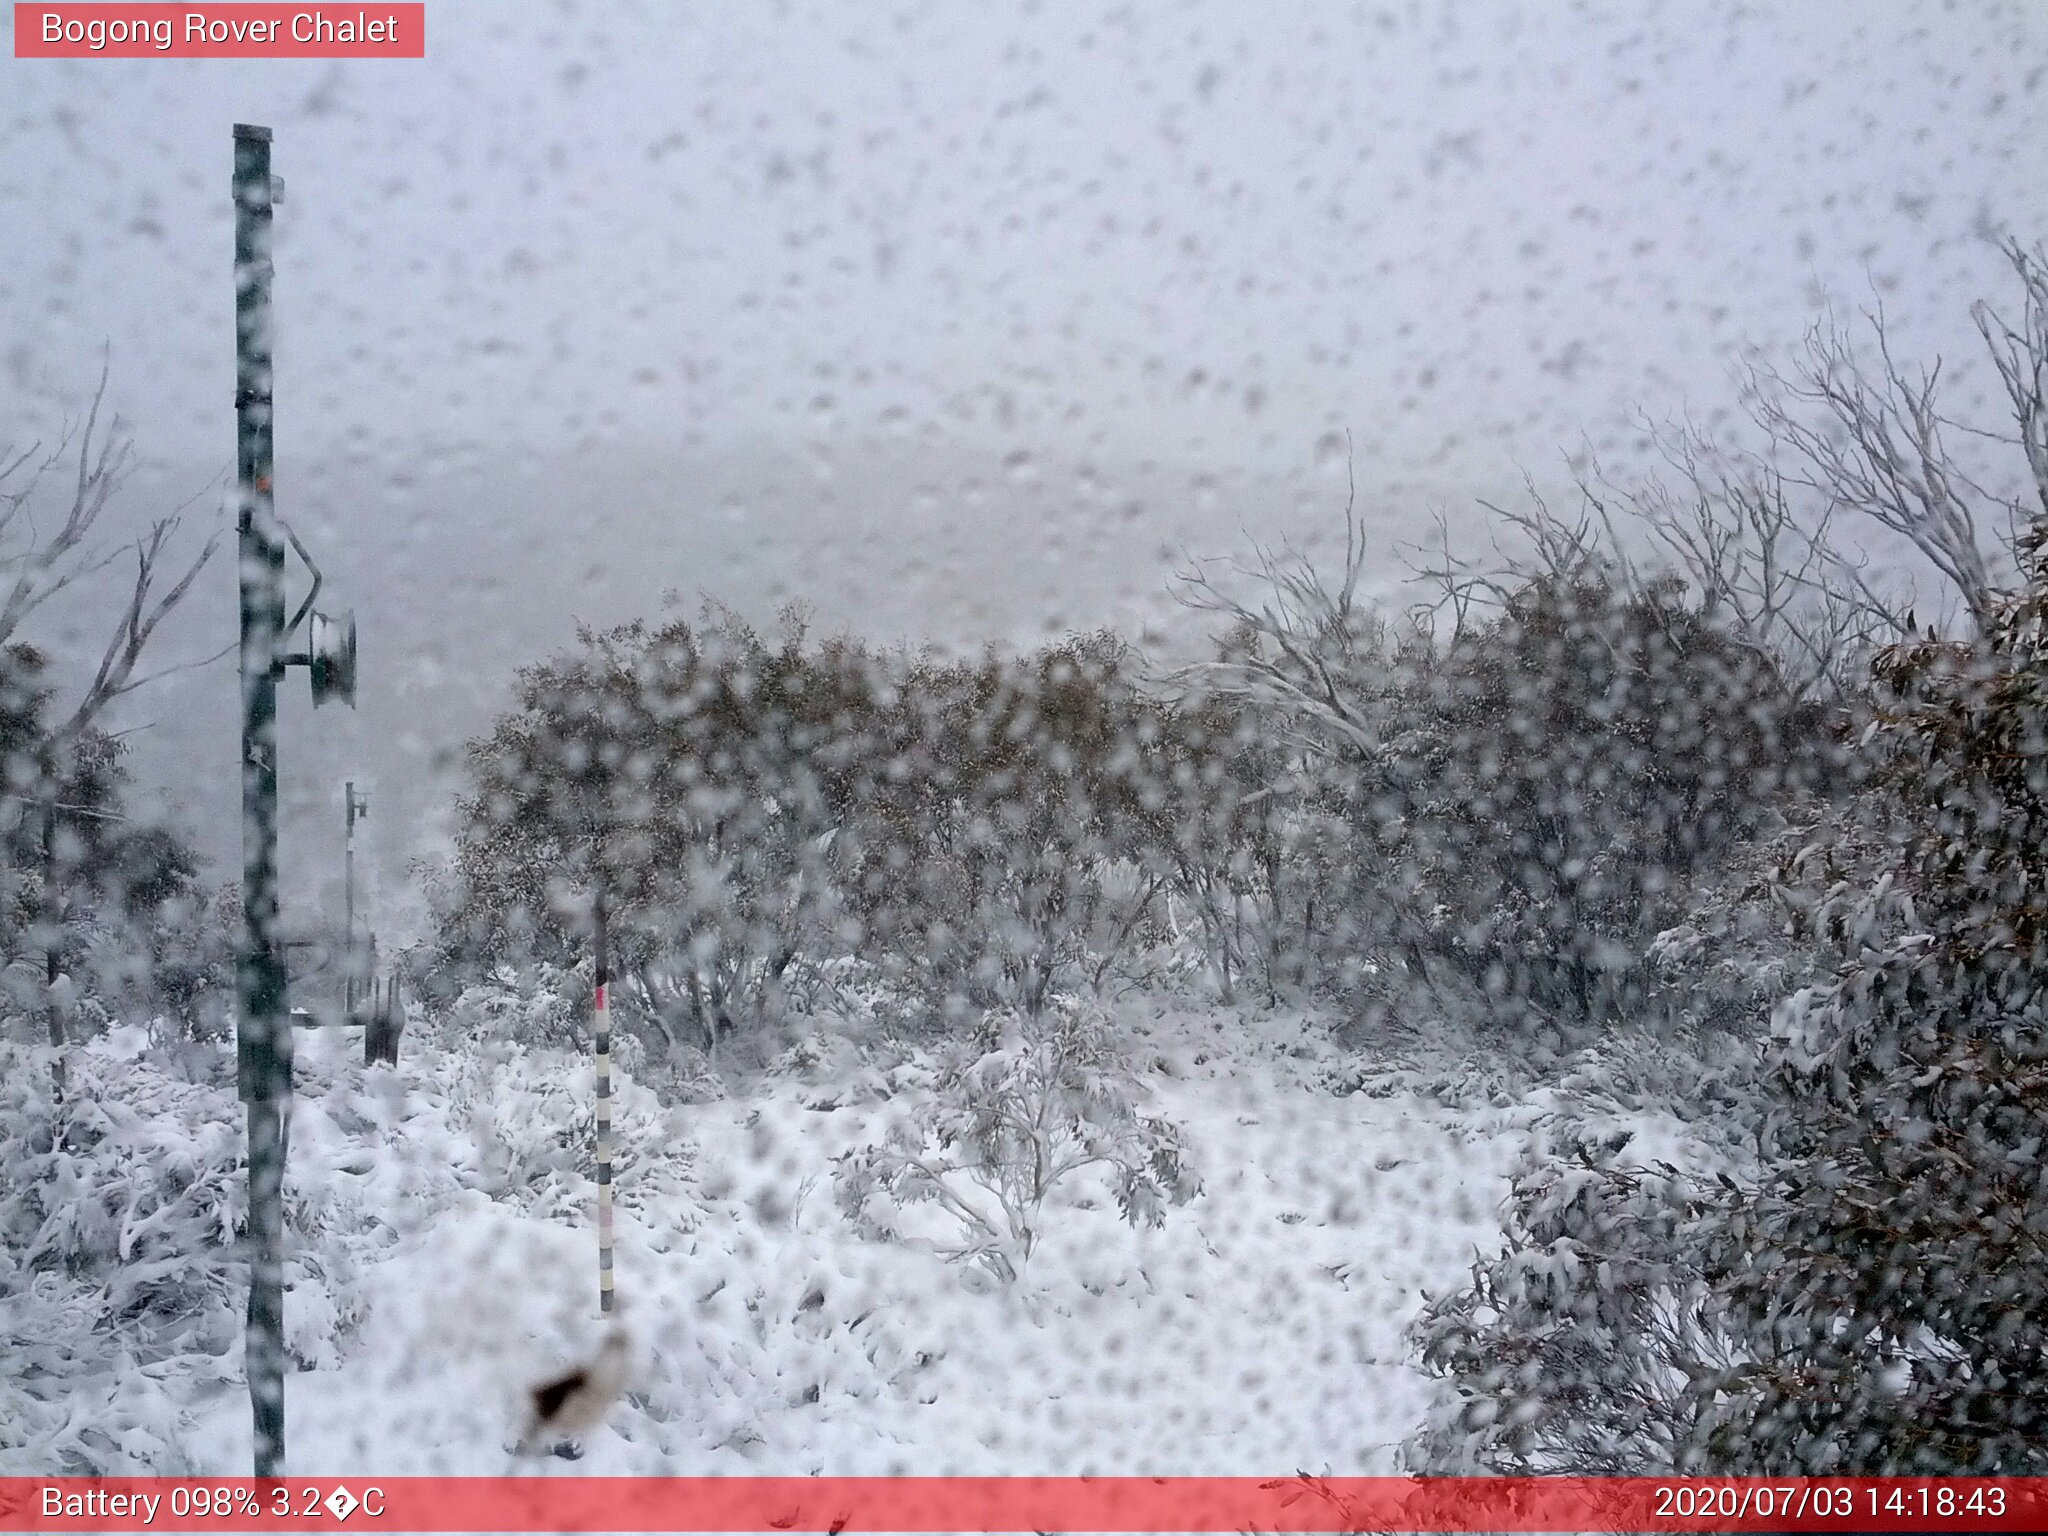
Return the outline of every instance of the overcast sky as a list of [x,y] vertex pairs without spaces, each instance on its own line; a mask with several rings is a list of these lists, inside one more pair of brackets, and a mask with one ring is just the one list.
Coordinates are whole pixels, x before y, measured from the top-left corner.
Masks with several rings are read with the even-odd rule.
[[[375,781],[375,859],[389,881],[446,810],[451,756],[505,698],[511,669],[567,642],[576,617],[610,621],[709,593],[762,617],[792,598],[878,639],[1017,640],[1107,621],[1158,634],[1176,622],[1166,583],[1181,554],[1229,553],[1251,535],[1312,541],[1342,509],[1347,432],[1363,507],[1394,557],[1435,505],[1458,521],[1529,471],[1561,487],[1564,451],[1584,443],[1625,462],[1633,411],[1719,418],[1743,349],[1794,342],[1828,294],[1849,310],[1881,298],[1901,343],[1957,372],[1955,409],[1991,411],[1970,357],[1969,300],[2007,295],[1993,238],[2048,236],[2048,8],[2040,5],[1332,5],[473,5],[431,0],[424,62],[0,61],[0,444],[48,435],[112,349],[112,399],[133,425],[143,466],[117,510],[131,525],[205,487],[191,522],[217,524],[233,448],[230,123],[276,130],[279,501],[363,622],[363,707],[313,720],[294,678],[283,751],[298,872],[337,866],[341,778]],[[233,675],[222,665],[138,703],[138,770],[221,842],[235,801]],[[223,561],[169,640],[190,655],[233,636],[233,576]]]

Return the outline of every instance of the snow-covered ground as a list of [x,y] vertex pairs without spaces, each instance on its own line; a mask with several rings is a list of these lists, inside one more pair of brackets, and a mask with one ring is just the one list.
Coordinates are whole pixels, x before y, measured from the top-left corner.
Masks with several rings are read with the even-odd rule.
[[[1082,1181],[1056,1191],[1042,1244],[1013,1285],[910,1243],[861,1238],[834,1202],[833,1157],[868,1140],[928,1075],[920,1059],[827,1046],[735,1087],[731,1096],[667,1107],[629,1083],[619,1106],[618,1297],[634,1351],[631,1388],[573,1462],[550,1457],[518,1467],[551,1474],[888,1473],[1356,1474],[1391,1471],[1433,1388],[1412,1363],[1402,1337],[1425,1292],[1451,1289],[1499,1235],[1496,1210],[1514,1164],[1557,1107],[1555,1090],[1517,1097],[1465,1081],[1460,1092],[1427,1091],[1426,1074],[1382,1068],[1350,1093],[1340,1054],[1314,1022],[1142,997],[1119,1006],[1115,1024],[1153,1112],[1179,1124],[1204,1187],[1155,1230],[1125,1226],[1103,1187]],[[499,1042],[454,1044],[425,1030],[398,1072],[360,1067],[353,1038],[302,1042],[288,1190],[294,1232],[286,1335],[300,1368],[287,1376],[288,1470],[303,1475],[507,1472],[529,1386],[588,1355],[601,1335],[589,1153],[593,1078],[587,1059]],[[238,1328],[224,1357],[178,1356],[150,1364],[157,1394],[121,1444],[160,1471],[245,1472],[250,1458]],[[47,1426],[0,1449],[7,1471],[55,1470],[66,1438]],[[94,1066],[116,1094],[154,1070],[133,1039],[110,1038]],[[240,1126],[231,1089],[209,1103]],[[1680,1129],[1637,1122],[1668,1146]]]

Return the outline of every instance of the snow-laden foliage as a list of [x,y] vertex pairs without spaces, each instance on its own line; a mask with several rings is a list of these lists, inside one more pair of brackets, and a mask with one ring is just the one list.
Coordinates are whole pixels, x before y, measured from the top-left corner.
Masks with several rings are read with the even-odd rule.
[[1139,1084],[1118,1059],[1105,1017],[1084,1007],[1066,1006],[1039,1017],[996,1015],[985,1021],[980,1038],[948,1052],[925,1094],[910,1103],[882,1140],[844,1155],[835,1174],[840,1207],[862,1232],[877,1238],[896,1237],[905,1207],[931,1206],[949,1230],[934,1246],[947,1257],[978,1262],[1003,1280],[1014,1280],[1040,1243],[1054,1190],[1086,1176],[1105,1182],[1119,1214],[1132,1225],[1158,1225],[1168,1204],[1187,1202],[1200,1189],[1175,1126],[1139,1107]]
[[[1589,1028],[1668,1012],[1691,1023],[1755,1024],[1761,1000],[1703,1010],[1683,996],[1694,956],[1679,930],[1704,923],[1723,949],[1730,919],[1710,909],[1752,842],[1837,775],[1820,713],[1783,680],[1771,658],[1731,637],[1672,585],[1625,590],[1590,565],[1512,590],[1498,615],[1448,638],[1394,634],[1376,621],[1243,625],[1220,641],[1216,661],[1161,685],[1109,636],[1078,638],[1024,658],[954,662],[810,640],[799,627],[772,645],[733,618],[585,636],[583,649],[528,672],[516,707],[469,750],[474,784],[442,920],[443,985],[457,989],[463,964],[570,964],[590,948],[602,890],[619,984],[663,1056],[774,1020],[815,997],[827,967],[850,956],[879,967],[935,1016],[967,1021],[996,1006],[1039,1012],[1055,988],[1104,983],[1141,948],[1182,934],[1201,944],[1224,997],[1248,982],[1270,1002],[1319,998],[1410,1019],[1452,1011],[1513,1034],[1567,1044]],[[1294,601],[1340,602],[1305,580]]]
[[685,1045],[710,1051],[815,999],[833,964],[854,956],[879,969],[934,1018],[971,1018],[994,1006],[1041,1012],[1054,988],[1085,979],[1099,988],[1119,958],[1165,934],[1164,897],[1200,889],[1204,923],[1217,926],[1207,886],[1242,850],[1210,848],[1184,831],[1221,776],[1203,771],[1217,722],[1193,723],[1137,687],[1127,649],[1106,635],[1074,639],[1025,658],[952,662],[921,654],[880,654],[846,639],[814,644],[799,627],[772,645],[730,615],[702,625],[626,626],[525,674],[517,706],[469,748],[473,782],[441,921],[443,988],[459,988],[465,965],[572,963],[591,948],[602,892],[618,989],[666,1055]]
[[1719,1320],[1698,1231],[1729,1193],[1670,1166],[1631,1167],[1617,1161],[1629,1140],[1626,1131],[1597,1144],[1577,1135],[1556,1151],[1532,1151],[1511,1184],[1503,1253],[1473,1263],[1470,1287],[1431,1302],[1414,1325],[1422,1365],[1451,1383],[1408,1453],[1417,1470],[1438,1474],[1548,1474],[1633,1475],[1676,1464],[1693,1431],[1692,1382],[1729,1364],[1732,1343]]
[[[231,1056],[214,1047],[155,1048],[131,1025],[99,1047],[69,1051],[63,1092],[56,1091],[52,1048],[0,1045],[0,1332],[20,1344],[0,1385],[0,1465],[12,1471],[173,1472],[189,1468],[190,1394],[197,1383],[239,1381],[245,1260],[239,1245],[246,1193],[244,1113],[231,1084]],[[425,1028],[406,1084],[385,1069],[314,1059],[300,1068],[285,1197],[293,1253],[287,1267],[286,1348],[302,1370],[335,1366],[369,1313],[363,1275],[396,1240],[395,1214],[424,1223],[484,1198],[560,1220],[587,1211],[594,1107],[590,1069],[504,1041],[469,1041],[461,1052],[442,1049]],[[651,1095],[626,1080],[617,1084],[613,1129],[620,1206],[687,1199],[691,1149]]]
[[589,1048],[591,989],[587,975],[543,961],[521,971],[505,964],[469,984],[446,1005],[443,1016],[459,1036],[485,1041],[505,1041],[528,1047]]
[[239,1106],[218,1081],[193,1081],[95,1051],[70,1052],[64,1093],[55,1091],[56,1051],[0,1044],[0,1335],[9,1339],[9,1368],[0,1375],[0,1466],[10,1471],[163,1471],[179,1463],[178,1414],[165,1387],[166,1368],[223,1379],[240,1333],[232,1249],[243,1214]]
[[1758,829],[1818,765],[1821,722],[1780,683],[1770,659],[1730,639],[1671,590],[1624,595],[1588,572],[1571,582],[1540,580],[1511,595],[1504,613],[1434,656],[1395,711],[1396,729],[1369,768],[1375,853],[1419,899],[1398,914],[1395,938],[1439,992],[1460,987],[1504,1019],[1544,1018],[1570,1025],[1642,1018],[1654,999],[1647,950],[1684,911],[1692,882]]
[[[1397,1345],[1409,1278],[1388,1266],[1387,1222],[1412,1223],[1400,1261],[1446,1279],[1481,1226],[1514,1113],[1481,1135],[1461,1113],[1390,1099],[1336,1098],[1319,1086],[1334,1047],[1304,1048],[1301,1017],[1218,1012],[1193,989],[1163,1018],[1156,999],[1127,999],[1114,1014],[1116,1051],[1092,1057],[1090,1070],[1124,1086],[1227,1186],[1222,1199],[1160,1204],[1158,1227],[1120,1220],[1113,1167],[1082,1169],[1050,1189],[1031,1262],[1006,1286],[932,1251],[961,1235],[930,1203],[903,1213],[907,1242],[864,1238],[832,1200],[835,1156],[883,1141],[895,1120],[930,1113],[959,1044],[890,1042],[864,1012],[826,1016],[764,1076],[735,1080],[727,1098],[666,1112],[634,1082],[619,1086],[619,1268],[624,1315],[641,1347],[635,1380],[578,1470],[861,1471],[950,1466],[995,1472],[1080,1464],[1200,1473],[1227,1453],[1256,1468],[1308,1445],[1316,1460],[1378,1459],[1415,1410],[1418,1386]],[[524,1389],[575,1358],[596,1311],[587,1055],[476,1036],[472,1020],[414,1016],[400,1070],[366,1069],[324,1031],[302,1036],[289,1155],[285,1334],[294,1472],[502,1472]],[[246,1466],[248,1410],[240,1374],[242,1255],[214,1248],[226,1291],[214,1334],[188,1333],[182,1350],[151,1359],[119,1327],[91,1326],[115,1264],[40,1266],[0,1292],[0,1313],[50,1375],[0,1384],[0,1420],[21,1430],[7,1468],[226,1473]],[[209,1178],[240,1189],[242,1120],[219,1048],[155,1049],[137,1026],[76,1054],[74,1085],[116,1110],[162,1103],[188,1140],[214,1126]],[[1215,1403],[1195,1378],[1210,1347],[1266,1373],[1267,1386]],[[1100,1385],[1120,1339],[1126,1391]],[[1355,1412],[1362,1370],[1373,1384],[1370,1413]],[[25,1100],[48,1114],[46,1073]],[[1321,1159],[1299,1157],[1305,1127]],[[1284,1376],[1284,1400],[1260,1404]]]
[[15,644],[0,650],[0,1020],[15,1038],[53,1040],[94,1033],[117,1013],[160,1012],[184,1034],[218,1034],[225,1020],[231,985],[231,931],[220,895],[203,887],[192,848],[144,814],[147,796],[130,797],[123,741],[87,727],[61,733],[51,719],[52,689],[45,683],[46,659],[30,646]]
[[[2048,1465],[2048,1189],[2041,1174],[2048,1127],[2048,1005],[2041,990],[2048,940],[2048,525],[2039,525],[2026,542],[2026,590],[1990,606],[1976,644],[1914,643],[1891,651],[1881,671],[1888,693],[1871,734],[1890,788],[1911,808],[1915,832],[1893,877],[1863,900],[1864,927],[1881,936],[1850,959],[1826,987],[1791,998],[1782,1017],[1785,1105],[1775,1128],[1775,1174],[1722,1233],[1727,1292],[1749,1355],[1706,1414],[1698,1444],[1714,1462],[1767,1472],[2034,1473]],[[1907,931],[1891,921],[1903,904]]]
[[456,959],[573,961],[589,949],[596,894],[608,902],[613,965],[660,1031],[709,1047],[738,1024],[773,1011],[790,968],[832,926],[832,885],[825,875],[837,805],[845,798],[830,736],[859,672],[806,663],[799,636],[772,648],[736,619],[699,629],[680,624],[585,634],[583,651],[524,673],[518,706],[470,749],[475,787],[466,801],[454,899],[444,917],[445,945]]
[[1450,1380],[1454,1395],[1419,1445],[1420,1460],[1502,1470],[1902,1475],[2024,1474],[2041,1470],[2048,1431],[2048,1272],[2041,1154],[2048,1141],[2048,1026],[2040,980],[2048,955],[2043,829],[2048,819],[2048,524],[2027,539],[2027,590],[1991,605],[1978,641],[1905,644],[1882,658],[1879,711],[1865,738],[1880,792],[1903,806],[1911,832],[1892,869],[1857,892],[1843,891],[1828,858],[1805,861],[1831,877],[1793,904],[1802,925],[1824,929],[1844,955],[1833,977],[1787,996],[1775,1017],[1775,1092],[1758,1127],[1756,1166],[1714,1183],[1583,1155],[1533,1165],[1510,1196],[1506,1252],[1475,1267],[1471,1289],[1433,1304],[1417,1333],[1427,1365]]

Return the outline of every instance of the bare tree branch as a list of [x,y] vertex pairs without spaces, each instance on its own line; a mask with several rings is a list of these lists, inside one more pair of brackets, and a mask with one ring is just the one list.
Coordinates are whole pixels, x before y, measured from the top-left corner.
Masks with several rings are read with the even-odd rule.
[[1361,705],[1386,686],[1388,665],[1385,624],[1357,595],[1371,545],[1356,512],[1354,481],[1345,508],[1345,554],[1335,578],[1326,577],[1309,556],[1288,544],[1277,549],[1254,543],[1252,560],[1226,562],[1223,570],[1263,594],[1258,606],[1232,592],[1210,567],[1197,561],[1177,578],[1176,598],[1189,608],[1221,617],[1230,631],[1217,658],[1179,669],[1174,680],[1188,692],[1283,706],[1270,712],[1285,748],[1305,755],[1324,756],[1339,742],[1354,752],[1373,753],[1379,749],[1377,725]]
[[217,531],[176,581],[151,602],[158,565],[179,521],[172,518],[158,521],[136,548],[136,575],[130,598],[93,678],[70,718],[56,733],[59,740],[71,739],[88,728],[109,702],[163,675],[162,671],[137,678],[134,670],[158,625],[181,602],[218,547],[220,535]]
[[2007,325],[1989,305],[1981,301],[1972,307],[1972,316],[1992,358],[2013,409],[2018,435],[2042,514],[2048,516],[2048,249],[2038,245],[2031,253],[2012,240],[2004,250],[2023,286],[2023,302],[2018,328]]
[[131,458],[131,443],[117,421],[104,441],[94,443],[107,382],[105,363],[81,431],[76,433],[76,469],[69,501],[57,530],[46,540],[38,539],[28,507],[41,482],[57,467],[72,446],[74,434],[68,430],[53,450],[25,474],[19,473],[34,458],[34,448],[14,459],[0,478],[0,537],[14,533],[17,523],[28,523],[26,540],[11,554],[0,552],[0,563],[12,567],[12,578],[0,603],[0,647],[12,642],[23,622],[52,596],[107,564],[114,555],[93,556],[83,549],[114,489],[124,477]]
[[[1882,308],[1872,308],[1867,317],[1875,338],[1878,366],[1873,374],[1846,333],[1830,320],[1813,328],[1791,379],[1762,366],[1753,371],[1757,422],[1802,467],[1788,477],[1833,504],[1863,515],[1909,542],[1956,592],[1976,629],[1988,619],[1998,588],[1979,540],[1978,503],[1985,495],[1950,452],[1943,436],[1944,419],[1936,408],[1941,362],[1911,375],[1894,360]],[[1817,408],[1820,422],[1809,421],[1801,407]]]
[[[1721,448],[1691,421],[1642,423],[1666,471],[1624,483],[1612,479],[1594,461],[1578,476],[1581,493],[1596,506],[1610,549],[1626,550],[1623,526],[1640,536],[1689,587],[1705,616],[1779,662],[1798,691],[1835,693],[1852,681],[1872,647],[1896,636],[1897,615],[1867,581],[1860,564],[1841,555],[1830,540],[1838,504],[1826,503],[1815,513],[1801,513],[1792,494],[1799,488],[1774,462],[1752,453]],[[1615,557],[1631,588],[1640,589],[1644,581],[1624,554]]]
[[[45,750],[53,760],[94,726],[106,705],[155,679],[198,662],[138,675],[138,666],[163,620],[184,600],[221,541],[217,532],[175,577],[165,567],[181,520],[177,514],[157,519],[140,539],[108,549],[94,547],[94,538],[112,496],[125,479],[133,460],[133,441],[118,418],[100,427],[110,373],[105,360],[81,426],[67,430],[47,454],[38,445],[0,456],[0,648],[16,642],[25,624],[54,597],[127,556],[135,560],[132,584],[94,674],[68,717],[53,731]],[[67,460],[71,466],[59,498],[60,510],[54,529],[45,537],[35,528],[34,503]]]

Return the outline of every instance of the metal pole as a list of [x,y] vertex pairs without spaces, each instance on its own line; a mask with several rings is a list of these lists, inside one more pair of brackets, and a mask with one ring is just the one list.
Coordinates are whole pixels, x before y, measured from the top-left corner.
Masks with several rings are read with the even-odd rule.
[[55,798],[55,774],[50,777],[50,797],[44,801],[41,831],[43,868],[43,917],[46,924],[45,955],[46,1003],[48,1038],[58,1053],[56,1060],[61,1083],[66,1033],[58,989],[61,966],[64,909],[60,887],[57,854],[57,812]]
[[345,788],[346,800],[345,835],[345,899],[346,921],[345,958],[345,1018],[353,1022],[356,1016],[356,1004],[359,991],[359,961],[355,939],[355,891],[354,870],[355,860],[354,827],[359,814],[367,815],[367,799],[357,795],[352,781],[347,781]]
[[53,766],[46,775],[47,797],[42,806],[43,917],[48,929],[45,945],[45,997],[48,1035],[53,1048],[53,1085],[60,1101],[68,1090],[65,1013],[58,987],[61,971],[64,907],[57,856],[57,777]]
[[597,1171],[600,1312],[608,1316],[614,1311],[614,1243],[613,1220],[608,920],[604,895],[601,884],[595,898],[594,1015],[594,1046],[597,1096],[595,1130]]
[[242,703],[243,939],[237,966],[239,1091],[248,1106],[249,1163],[248,1228],[251,1261],[245,1356],[253,1416],[255,1476],[278,1477],[284,1461],[282,1314],[284,1135],[289,1100],[291,1043],[283,961],[274,936],[278,909],[276,710],[278,647],[284,623],[283,546],[274,514],[271,313],[272,189],[269,128],[237,124],[233,129],[237,356],[237,449]]

